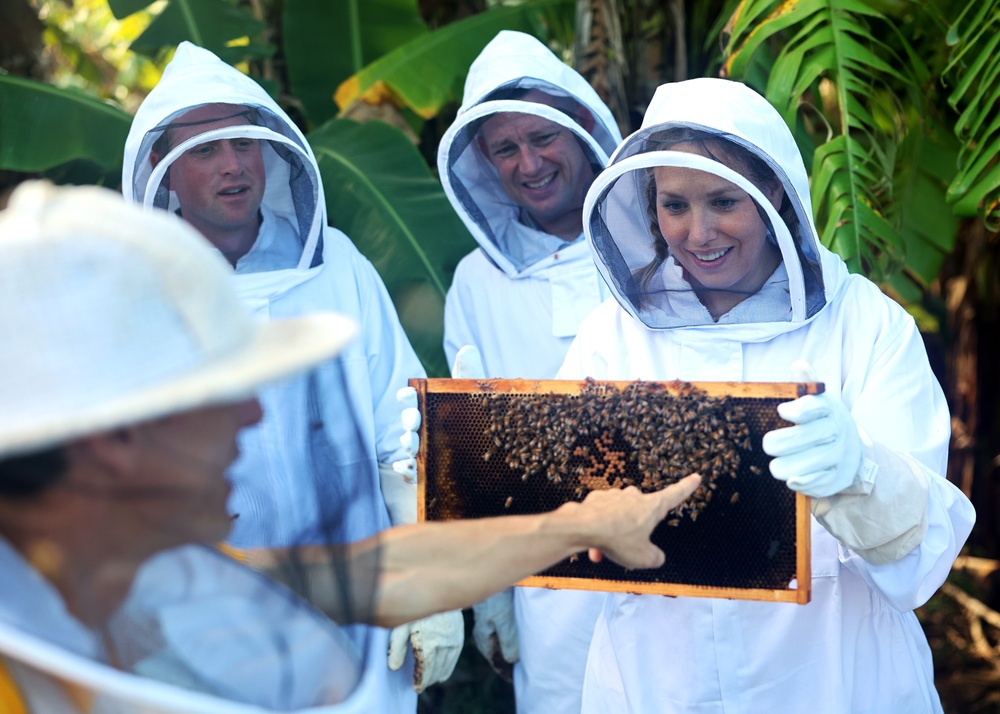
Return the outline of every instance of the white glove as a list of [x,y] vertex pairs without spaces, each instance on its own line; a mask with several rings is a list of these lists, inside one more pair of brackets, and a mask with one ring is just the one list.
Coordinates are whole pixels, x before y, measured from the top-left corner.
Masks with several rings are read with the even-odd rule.
[[[844,403],[827,393],[816,395],[807,395],[779,405],[777,409],[780,416],[796,426],[777,429],[764,435],[762,445],[765,452],[775,458],[769,463],[772,476],[785,482],[790,489],[815,498],[825,498],[844,491],[855,483],[864,460],[862,441],[853,418]],[[812,368],[806,362],[794,362],[792,366],[793,379],[797,381],[817,381]]]
[[413,687],[418,694],[431,685],[445,681],[451,676],[463,647],[464,639],[464,619],[461,611],[457,610],[438,614],[393,628],[390,635],[388,655],[388,667],[395,671],[401,667],[405,659],[408,643],[412,644],[414,657]]
[[473,631],[475,645],[497,674],[509,682],[512,681],[512,665],[519,660],[519,650],[513,601],[513,589],[509,588],[490,597],[473,607],[474,620]]
[[[419,450],[419,437],[418,432],[422,419],[418,406],[416,391],[413,387],[404,387],[397,391],[397,401],[404,407],[401,415],[404,432],[399,441],[409,457],[393,462],[393,470],[402,475],[411,483],[416,483],[417,471],[416,456]],[[452,378],[484,379],[484,372],[478,348],[467,344],[458,351],[452,370]]]
[[402,426],[404,431],[400,439],[401,446],[409,457],[393,462],[393,471],[403,476],[407,482],[415,484],[417,479],[417,471],[416,458],[419,448],[419,436],[417,431],[421,423],[421,416],[418,406],[416,390],[412,387],[406,386],[397,391],[397,400],[403,407],[401,415]]
[[485,373],[479,349],[472,345],[465,345],[457,352],[451,371],[452,377],[456,379],[485,379]]

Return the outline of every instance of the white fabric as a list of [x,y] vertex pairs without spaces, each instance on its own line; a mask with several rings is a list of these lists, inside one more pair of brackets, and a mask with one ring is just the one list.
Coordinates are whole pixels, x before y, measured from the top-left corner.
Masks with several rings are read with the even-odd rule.
[[[193,44],[182,43],[159,83],[137,112],[126,146],[123,174],[123,193],[137,202],[157,189],[148,185],[148,153],[157,134],[152,129],[202,103],[226,103],[258,107],[266,124],[303,170],[297,173],[271,149],[264,149],[267,182],[263,206],[292,226],[308,226],[308,235],[298,235],[302,255],[296,268],[240,272],[234,277],[239,295],[260,321],[332,309],[350,316],[363,326],[362,335],[334,362],[325,364],[310,376],[287,381],[261,392],[264,420],[241,434],[240,457],[228,473],[234,486],[229,508],[238,516],[229,542],[238,547],[281,546],[324,539],[359,540],[391,525],[380,487],[378,464],[389,464],[404,456],[398,441],[402,432],[395,392],[411,378],[426,375],[402,330],[387,291],[372,265],[339,230],[327,227],[322,187],[312,150],[289,118],[254,81]],[[414,712],[416,703],[410,664],[391,674],[385,663],[389,631],[371,627],[365,678],[343,711]],[[271,238],[271,229],[286,234],[282,222],[265,220],[257,241],[282,246],[282,237]],[[324,504],[343,517],[334,533],[325,530]],[[343,498],[357,493],[349,509],[343,508]],[[310,407],[318,407],[320,414],[310,416]]]
[[511,669],[503,666],[503,662],[512,665],[519,660],[519,647],[514,610],[514,588],[508,588],[493,595],[473,607],[474,618],[473,633],[475,644],[478,650],[498,673],[510,679],[512,673]]
[[[853,419],[843,403],[824,392],[817,395],[806,395],[778,406],[779,415],[794,426],[776,429],[764,435],[762,449],[773,458],[769,465],[771,475],[785,482],[791,489],[814,498],[824,498],[841,493],[857,485],[868,486],[863,492],[871,490],[877,471],[877,465],[870,461],[871,467],[861,470],[865,463],[861,436]],[[808,364],[800,361],[792,365],[792,380],[813,382],[817,379]]]
[[428,686],[445,681],[451,676],[461,653],[464,642],[464,620],[461,609],[432,615],[417,621],[398,626],[391,631],[389,640],[388,665],[391,670],[397,670],[402,666],[408,649],[411,645],[414,661],[414,690],[419,693],[424,691]]
[[[276,705],[283,711],[320,704],[331,679],[350,672],[332,667],[356,668],[357,661],[341,657],[350,653],[350,644],[329,621],[249,570],[204,547],[189,547],[163,553],[143,566],[136,587],[123,609],[149,613],[164,629],[164,640],[144,636],[130,641],[130,629],[110,627],[106,641],[123,648],[112,657],[116,661],[133,645],[161,644],[157,657],[131,663],[139,673],[154,667],[159,675],[154,680],[105,665],[108,658],[101,637],[69,614],[58,592],[0,537],[0,569],[4,574],[4,587],[0,594],[0,652],[30,712],[49,714],[80,714],[64,682],[94,698],[87,711],[93,714],[248,714],[270,710],[267,705]],[[291,667],[302,676],[291,691],[274,675]],[[340,713],[340,707],[316,707],[308,711]],[[226,691],[242,676],[239,692]],[[233,587],[240,582],[255,582],[254,588]],[[293,643],[275,636],[259,637],[267,629]],[[200,649],[189,646],[194,641],[206,647]]]
[[[496,112],[513,111],[541,116],[572,130],[601,167],[622,137],[611,113],[586,81],[535,39],[522,33],[503,31],[489,43],[470,68],[458,117],[440,142],[437,165],[447,196],[481,247],[460,260],[445,302],[445,352],[450,365],[461,348],[471,344],[479,349],[486,378],[553,378],[584,317],[611,293],[600,278],[585,243],[579,239],[571,243],[528,226],[499,183],[496,172],[469,137],[477,122]],[[520,662],[513,669],[518,711],[522,714],[575,714],[579,711],[581,686],[589,639],[603,596],[596,593],[515,588],[515,611]],[[591,135],[565,114],[544,105],[512,100],[482,102],[495,89],[515,85],[573,98],[592,113],[596,123]],[[507,640],[507,652],[513,649],[512,637],[494,627],[493,632]]]
[[[923,604],[944,581],[976,517],[969,501],[944,478],[950,429],[945,398],[929,367],[923,343],[911,317],[865,278],[848,274],[843,261],[819,245],[810,225],[805,235],[822,258],[824,306],[802,322],[741,322],[700,327],[652,330],[639,321],[626,295],[606,302],[585,320],[558,377],[580,379],[723,381],[786,381],[790,363],[801,358],[810,362],[830,397],[842,401],[861,431],[869,436],[880,468],[871,492],[818,500],[817,512],[839,510],[840,525],[878,516],[891,524],[882,535],[896,559],[864,557],[836,538],[815,518],[812,523],[812,601],[807,605],[609,594],[594,633],[587,665],[582,711],[586,714],[686,712],[705,714],[772,711],[849,712],[940,712],[929,647],[912,610]],[[779,116],[761,98],[747,100],[746,89],[721,80],[691,80],[672,95],[668,84],[660,89],[644,124],[649,128],[659,122],[696,123],[736,134],[729,121],[760,127],[743,138],[783,171],[778,176],[803,206],[810,206],[807,183],[783,177],[805,175],[798,156],[768,153],[771,146],[795,146]],[[904,488],[927,489],[923,508],[897,519],[891,497]],[[886,485],[878,513],[863,505]],[[705,105],[718,111],[706,116]]]
[[302,247],[295,228],[286,217],[277,215],[266,205],[261,207],[262,220],[257,239],[248,252],[238,259],[235,268],[237,273],[250,273],[295,268],[301,259]]
[[40,181],[18,187],[0,218],[0,330],[16,349],[0,350],[0,455],[25,453],[85,435],[194,408],[246,399],[259,384],[292,373],[330,356],[355,332],[351,322],[331,315],[305,317],[291,324],[256,326],[232,293],[226,263],[187,225],[172,216],[145,214],[110,190],[93,187],[59,188]]

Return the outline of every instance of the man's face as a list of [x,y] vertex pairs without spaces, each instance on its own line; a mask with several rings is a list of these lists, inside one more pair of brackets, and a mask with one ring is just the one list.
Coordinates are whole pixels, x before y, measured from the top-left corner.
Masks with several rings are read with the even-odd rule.
[[206,407],[176,414],[134,427],[138,457],[128,488],[133,497],[127,500],[135,517],[143,521],[143,529],[153,541],[163,539],[160,548],[186,543],[212,543],[224,539],[229,533],[231,521],[226,505],[231,488],[224,474],[239,454],[236,437],[242,429],[258,422],[262,415],[260,404],[255,398],[238,403]]
[[[235,138],[212,141],[190,148],[169,167],[170,187],[178,198],[182,216],[226,254],[232,250],[234,240],[240,241],[239,247],[248,249],[255,238],[259,224],[259,211],[265,188],[265,172],[259,140]],[[191,137],[212,129],[249,124],[247,116],[233,116],[243,108],[235,105],[213,104],[196,108],[179,118],[178,122],[204,122],[195,125],[176,128],[171,131],[171,145],[175,146]],[[248,235],[251,243],[242,246]]]
[[538,116],[516,113],[501,113],[490,118],[482,127],[479,134],[480,148],[498,171],[502,187],[511,199],[526,211],[546,232],[570,240],[576,238],[582,229],[582,208],[585,195],[595,174],[573,132],[565,127]]

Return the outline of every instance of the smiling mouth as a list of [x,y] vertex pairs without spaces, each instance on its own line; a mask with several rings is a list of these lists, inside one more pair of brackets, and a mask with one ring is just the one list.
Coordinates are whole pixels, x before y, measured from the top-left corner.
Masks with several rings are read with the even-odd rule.
[[524,186],[530,189],[538,189],[543,188],[551,183],[555,179],[556,173],[553,173],[538,181],[532,182],[524,182]]
[[692,253],[697,260],[704,263],[710,263],[716,261],[728,253],[732,248],[727,248],[707,253]]
[[219,195],[227,196],[232,195],[237,195],[246,192],[248,189],[245,187],[238,187],[240,188],[235,188],[218,191]]

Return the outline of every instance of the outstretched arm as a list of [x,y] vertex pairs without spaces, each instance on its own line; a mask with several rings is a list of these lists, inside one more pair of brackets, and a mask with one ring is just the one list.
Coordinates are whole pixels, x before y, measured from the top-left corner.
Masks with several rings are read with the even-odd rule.
[[[363,580],[372,567],[377,567],[377,585],[370,623],[390,627],[435,613],[468,606],[575,553],[589,549],[592,561],[605,556],[630,569],[653,568],[663,564],[666,555],[648,539],[657,524],[700,485],[700,477],[693,475],[657,493],[643,494],[636,488],[591,492],[582,503],[570,502],[549,513],[446,522],[425,522],[393,528],[346,548],[347,571]],[[297,549],[295,556],[307,570],[308,599],[338,622],[349,618],[344,609],[343,591],[335,580],[335,568],[330,565],[330,549],[320,545]],[[249,565],[281,579],[282,551],[250,551],[244,554]]]

